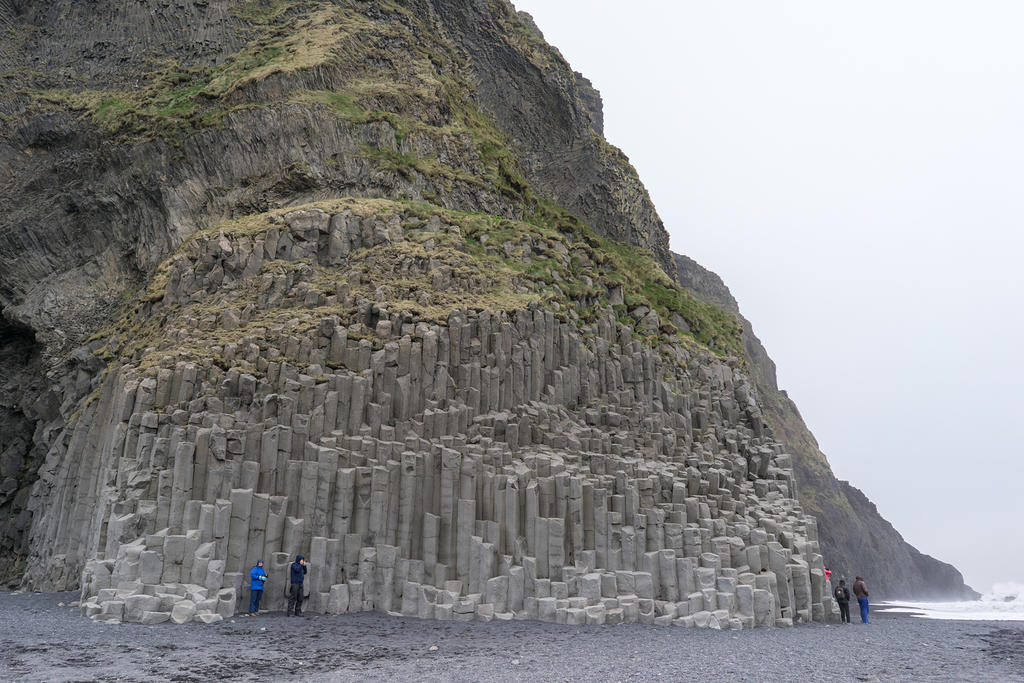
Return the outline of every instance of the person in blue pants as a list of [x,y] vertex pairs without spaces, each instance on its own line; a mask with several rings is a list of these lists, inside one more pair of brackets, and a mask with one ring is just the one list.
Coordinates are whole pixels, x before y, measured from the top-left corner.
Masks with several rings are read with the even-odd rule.
[[868,615],[869,609],[869,594],[865,582],[861,576],[857,576],[853,587],[853,591],[859,603],[860,607],[862,623],[869,623]]
[[250,571],[250,591],[251,595],[249,611],[249,616],[254,616],[258,614],[261,599],[267,577],[263,568],[263,560],[258,560],[256,564]]

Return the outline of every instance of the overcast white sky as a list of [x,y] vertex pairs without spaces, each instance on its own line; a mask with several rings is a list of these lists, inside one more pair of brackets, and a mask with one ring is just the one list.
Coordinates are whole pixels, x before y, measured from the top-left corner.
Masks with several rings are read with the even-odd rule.
[[800,1],[513,0],[518,8],[530,12],[550,42],[603,93],[607,138],[630,156],[671,234],[671,246],[722,276],[778,366],[780,384],[796,402],[838,476],[861,488],[911,544],[958,567],[972,586],[985,593],[995,581],[1024,581],[1024,315],[1024,224],[1024,4],[1016,0],[914,0],[835,3]]

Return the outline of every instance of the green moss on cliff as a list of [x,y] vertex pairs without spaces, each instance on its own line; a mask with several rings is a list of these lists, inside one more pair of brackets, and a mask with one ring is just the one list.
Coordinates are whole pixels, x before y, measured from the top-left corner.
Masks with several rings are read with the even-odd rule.
[[[321,108],[351,124],[386,123],[394,130],[394,145],[384,140],[364,152],[385,170],[471,184],[523,201],[527,186],[506,137],[475,103],[470,73],[457,50],[408,9],[387,0],[358,12],[328,2],[246,2],[233,10],[249,43],[218,66],[186,68],[176,63],[162,63],[141,87],[131,90],[53,90],[32,92],[37,105],[74,112],[117,140],[128,143],[157,138],[176,143],[202,127],[224,125],[226,115],[237,108],[291,104]],[[291,74],[295,77],[262,89],[253,87],[271,77]],[[312,82],[329,86],[318,89],[305,87]],[[311,74],[317,67],[324,67],[323,73]]]
[[[455,279],[472,280],[466,269],[474,268],[493,276],[507,298],[476,292],[442,297],[427,303],[415,296],[421,314],[439,317],[446,307],[472,305],[474,298],[497,307],[537,300],[568,311],[584,324],[608,303],[610,290],[621,287],[624,307],[647,306],[658,313],[662,333],[673,335],[681,318],[690,330],[679,334],[721,355],[742,356],[739,323],[727,312],[702,303],[671,282],[647,251],[597,237],[570,213],[536,195],[526,183],[509,139],[477,104],[470,74],[457,50],[419,17],[393,2],[382,0],[357,12],[328,2],[248,2],[234,9],[249,43],[220,66],[185,69],[174,63],[163,64],[148,84],[134,91],[37,92],[37,101],[78,111],[107,133],[122,140],[158,138],[179,141],[191,131],[221,123],[233,107],[298,105],[323,110],[354,126],[377,126],[361,132],[361,155],[373,161],[380,170],[405,176],[409,185],[452,194],[458,186],[521,215],[523,220],[450,212],[421,205],[359,205],[408,217],[417,212],[434,214],[461,227],[461,244],[446,246],[462,254],[451,269]],[[520,49],[549,59],[560,58],[506,3],[498,3],[506,12],[495,15],[508,24],[510,38]],[[266,218],[247,217],[214,229],[258,235],[266,228]],[[166,273],[159,271],[143,299],[152,303],[161,299]],[[394,289],[411,292],[430,288],[430,282],[398,280]],[[413,243],[406,240],[404,257],[417,258]],[[282,73],[291,77],[258,85]],[[256,95],[273,99],[270,103],[252,100]],[[393,301],[406,301],[400,292]]]
[[616,284],[623,286],[624,302],[627,307],[645,305],[657,311],[663,323],[670,321],[673,315],[680,315],[686,322],[691,336],[702,345],[720,355],[741,358],[745,356],[741,340],[742,326],[734,315],[725,310],[699,300],[668,277],[649,252],[642,248],[617,242],[595,235],[574,216],[549,202],[538,201],[535,212],[526,219],[529,223],[548,231],[549,235],[580,235],[585,241],[584,254],[598,265],[582,267],[573,277],[578,291],[582,281],[577,278],[595,274],[606,284]]
[[[443,324],[453,309],[512,311],[538,304],[557,312],[562,319],[584,328],[611,306],[610,290],[621,286],[626,300],[619,322],[632,328],[636,322],[624,312],[641,304],[657,311],[664,322],[674,314],[683,316],[696,334],[680,333],[667,324],[647,340],[652,343],[664,340],[698,344],[720,355],[734,356],[731,319],[712,307],[703,306],[665,278],[649,253],[596,237],[574,217],[546,203],[526,222],[482,214],[450,211],[428,203],[344,198],[234,219],[197,232],[179,248],[178,255],[163,264],[133,310],[112,331],[118,356],[146,365],[156,363],[168,352],[192,358],[215,358],[227,346],[287,320],[292,333],[314,328],[322,317],[333,315],[348,325],[359,319],[355,301],[373,301],[412,320]],[[213,244],[245,240],[252,245],[263,241],[273,229],[279,236],[288,230],[282,218],[294,210],[313,208],[362,220],[365,226],[401,225],[401,238],[352,252],[339,267],[322,266],[309,259],[290,261],[264,258],[262,275],[210,291],[187,304],[163,305],[172,268],[183,259],[201,259]],[[291,293],[269,305],[261,302],[263,277],[288,278]],[[225,329],[219,322],[224,311],[250,309],[247,323]]]
[[624,286],[626,306],[645,305],[656,310],[663,321],[670,319],[673,314],[680,315],[686,322],[693,337],[703,345],[717,353],[741,358],[745,356],[741,340],[742,326],[737,318],[725,310],[699,300],[669,278],[646,250],[603,238],[597,238],[601,250],[615,265],[606,275],[608,279]]
[[209,70],[203,68],[185,69],[176,64],[171,63],[154,72],[149,83],[135,91],[107,90],[88,90],[78,91],[62,90],[36,91],[32,93],[35,103],[47,108],[61,108],[76,112],[93,123],[105,133],[122,140],[147,138],[173,139],[184,129],[194,129],[218,123],[226,110],[217,110],[204,105],[198,95],[207,87]]
[[[249,84],[262,80],[272,75],[308,69],[325,64],[333,58],[341,47],[355,35],[372,29],[374,24],[355,11],[326,3],[276,2],[266,7],[265,13],[259,14],[250,2],[240,16],[248,17],[258,36],[214,73],[202,94],[207,97],[221,97]],[[282,19],[289,11],[298,8],[310,8],[304,17]]]
[[793,452],[798,484],[799,499],[808,513],[822,520],[834,518],[836,514],[853,516],[854,512],[848,499],[839,488],[826,457],[821,451],[816,440],[803,421],[794,403],[782,392],[761,386],[759,390],[764,416],[774,435]]
[[[362,79],[346,84],[337,90],[304,90],[293,92],[289,97],[290,102],[313,106],[319,105],[341,119],[356,124],[387,122],[395,132],[395,146],[366,147],[363,154],[376,161],[383,169],[400,172],[408,177],[414,171],[432,179],[449,179],[480,186],[520,200],[527,200],[528,186],[506,136],[497,128],[492,119],[475,105],[471,88],[463,77],[450,74],[433,79],[417,69],[417,77],[411,81]],[[449,163],[443,162],[435,155],[424,156],[415,152],[416,147],[450,150],[445,156]],[[435,108],[443,109],[447,115],[442,121],[409,113]],[[461,155],[449,153],[460,148],[465,150]]]
[[463,78],[452,76],[442,78],[444,104],[452,113],[454,121],[454,132],[467,134],[473,142],[483,164],[486,177],[511,196],[524,196],[529,188],[519,167],[519,161],[513,152],[506,135],[498,129],[491,117],[481,110],[474,101],[471,89]]
[[545,41],[542,35],[537,32],[534,27],[527,24],[515,9],[512,3],[507,0],[486,0],[491,14],[502,28],[501,34],[507,43],[530,60],[538,69],[545,70],[560,62],[568,67],[560,53]]
[[288,102],[310,106],[320,105],[339,118],[346,121],[357,123],[366,123],[376,121],[387,121],[397,129],[409,125],[397,115],[390,112],[368,110],[359,105],[356,98],[345,92],[341,92],[325,90],[299,90],[290,94]]
[[304,71],[328,63],[340,54],[352,56],[359,51],[362,39],[383,30],[355,11],[323,2],[273,2],[268,4],[248,3],[236,9],[235,15],[242,20],[250,42],[219,66],[184,67],[177,63],[165,61],[149,74],[148,82],[133,90],[38,90],[29,92],[37,105],[76,112],[122,142],[134,142],[152,139],[175,141],[196,130],[221,124],[226,114],[239,107],[264,106],[269,102],[232,97],[239,90],[275,75]]

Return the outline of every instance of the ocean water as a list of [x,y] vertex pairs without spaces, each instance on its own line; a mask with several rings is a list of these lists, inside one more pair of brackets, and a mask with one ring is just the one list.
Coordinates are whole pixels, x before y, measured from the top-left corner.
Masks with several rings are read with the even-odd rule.
[[996,583],[990,592],[982,596],[981,600],[950,602],[909,602],[895,601],[880,603],[877,611],[906,613],[916,617],[932,619],[961,620],[1024,621],[1024,584],[1012,582]]

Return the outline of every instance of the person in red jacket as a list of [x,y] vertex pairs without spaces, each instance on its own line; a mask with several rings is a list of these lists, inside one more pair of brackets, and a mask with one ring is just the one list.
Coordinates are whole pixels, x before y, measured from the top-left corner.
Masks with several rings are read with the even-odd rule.
[[862,623],[869,623],[868,615],[869,609],[869,594],[864,579],[858,575],[853,586],[853,591],[859,602],[861,613]]

